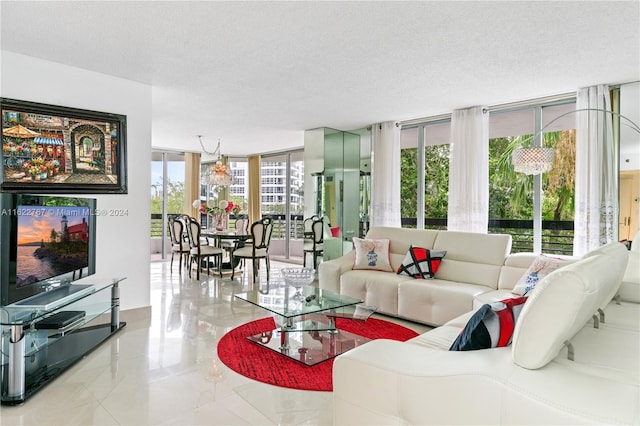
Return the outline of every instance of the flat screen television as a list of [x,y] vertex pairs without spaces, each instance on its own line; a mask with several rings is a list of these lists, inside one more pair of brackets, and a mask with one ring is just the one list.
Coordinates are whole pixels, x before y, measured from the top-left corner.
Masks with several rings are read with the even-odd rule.
[[95,273],[95,218],[96,200],[91,198],[51,196],[2,193],[0,200],[0,260],[0,305],[5,306],[15,303],[58,286],[67,284]]

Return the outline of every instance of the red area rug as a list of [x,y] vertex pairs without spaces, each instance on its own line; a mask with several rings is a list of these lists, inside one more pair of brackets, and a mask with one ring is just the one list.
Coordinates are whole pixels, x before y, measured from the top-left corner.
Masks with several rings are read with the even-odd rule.
[[[248,340],[247,336],[269,331],[275,328],[275,321],[270,317],[253,321],[235,328],[223,336],[218,343],[217,351],[220,359],[225,365],[240,374],[258,381],[278,386],[302,390],[325,391],[332,391],[332,369],[334,358],[312,366],[308,366],[280,354],[270,349]],[[418,335],[415,331],[387,321],[371,318],[365,321],[338,318],[336,324],[337,328],[372,339],[378,339],[382,338],[405,341]]]

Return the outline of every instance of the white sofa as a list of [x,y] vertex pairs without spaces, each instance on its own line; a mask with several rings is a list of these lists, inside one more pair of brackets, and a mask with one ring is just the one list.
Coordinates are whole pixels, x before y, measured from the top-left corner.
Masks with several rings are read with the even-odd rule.
[[[590,253],[583,258],[548,275],[538,283],[521,311],[510,347],[458,352],[448,350],[473,313],[469,312],[406,342],[375,340],[337,357],[333,366],[334,420],[335,425],[408,424],[640,424],[640,301],[636,297],[640,282],[636,281],[638,272],[630,269],[639,265],[628,259],[640,253],[628,252],[621,243],[612,243]],[[493,297],[499,299],[505,290],[496,289],[481,294],[487,301]],[[525,256],[508,256],[515,266],[504,267],[521,269]],[[620,297],[610,301],[617,292]],[[570,351],[574,360],[568,359]]]
[[509,255],[511,248],[511,236],[503,234],[489,234],[383,227],[373,227],[367,234],[367,239],[390,239],[390,263],[395,272],[400,265],[411,245],[447,252],[434,279],[423,280],[390,272],[366,270],[352,270],[355,256],[354,250],[339,258],[321,263],[318,268],[320,288],[362,299],[366,305],[376,306],[379,313],[437,326],[472,310],[483,293],[490,299],[508,294],[536,257],[533,253]]

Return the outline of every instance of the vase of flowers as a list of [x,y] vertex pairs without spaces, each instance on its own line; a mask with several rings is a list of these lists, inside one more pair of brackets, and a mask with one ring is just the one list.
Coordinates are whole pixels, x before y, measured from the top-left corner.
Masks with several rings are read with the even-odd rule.
[[211,207],[205,203],[201,203],[200,210],[203,213],[208,214],[212,217],[215,229],[219,231],[225,230],[228,226],[228,222],[229,214],[232,213],[237,214],[240,210],[240,206],[230,201],[224,200],[220,200],[217,206]]
[[225,213],[219,212],[221,213],[216,213],[213,215],[215,228],[217,231],[221,231],[227,228],[227,217],[226,219],[227,214]]

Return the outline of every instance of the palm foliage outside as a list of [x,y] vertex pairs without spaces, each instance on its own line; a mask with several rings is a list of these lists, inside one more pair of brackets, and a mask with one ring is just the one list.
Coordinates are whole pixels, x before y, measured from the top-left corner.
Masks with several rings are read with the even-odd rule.
[[[523,135],[491,139],[489,145],[489,219],[500,220],[531,221],[533,217],[533,176],[515,172],[511,163],[511,156],[514,150],[531,145],[531,135]],[[555,148],[555,158],[552,171],[542,174],[542,185],[543,195],[542,213],[543,221],[572,221],[574,212],[575,162],[575,130],[566,130],[546,133],[543,138],[543,146]],[[443,219],[447,217],[449,160],[449,144],[425,147],[425,219]],[[401,214],[403,218],[417,218],[417,148],[403,149],[401,155],[402,176],[401,181]],[[563,247],[558,248],[561,252],[570,251],[572,231],[560,231],[548,230],[542,241],[554,239],[564,238]],[[529,249],[533,238],[532,232],[519,229],[501,229],[491,229],[492,232],[505,232],[518,235],[523,241],[523,249]],[[554,251],[552,247],[546,247],[550,253]]]
[[[524,220],[531,219],[533,215],[533,176],[515,172],[511,163],[511,156],[514,150],[530,145],[531,135],[492,139],[490,142],[490,219],[519,219]],[[574,204],[575,169],[575,131],[570,129],[565,131],[551,132],[544,135],[543,146],[555,149],[554,165],[551,171],[542,175],[543,202],[542,209],[543,220],[573,220]]]

